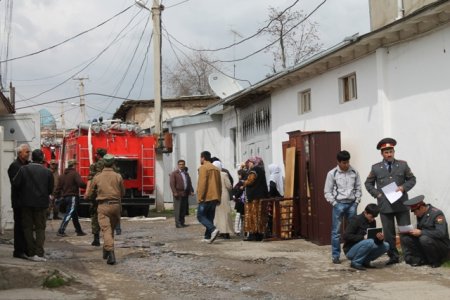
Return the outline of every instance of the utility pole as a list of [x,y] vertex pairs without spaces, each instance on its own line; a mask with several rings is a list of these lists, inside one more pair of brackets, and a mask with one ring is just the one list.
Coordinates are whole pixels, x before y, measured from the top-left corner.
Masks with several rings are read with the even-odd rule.
[[164,6],[160,4],[159,0],[153,0],[153,4],[151,10],[152,13],[153,27],[154,64],[154,111],[155,131],[154,133],[157,138],[158,143],[157,144],[158,149],[163,146],[159,144],[161,141],[162,125],[162,94],[161,79],[162,75],[161,42],[161,12],[164,8]]
[[81,122],[85,122],[86,121],[85,106],[85,99],[84,84],[83,80],[87,80],[90,78],[88,77],[76,77],[78,78],[73,78],[73,80],[78,80],[80,81],[79,85],[80,101],[80,106]]

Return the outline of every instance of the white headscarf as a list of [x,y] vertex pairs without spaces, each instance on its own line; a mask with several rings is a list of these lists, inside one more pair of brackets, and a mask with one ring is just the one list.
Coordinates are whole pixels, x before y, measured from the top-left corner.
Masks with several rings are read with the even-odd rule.
[[282,175],[281,173],[281,169],[278,165],[274,164],[270,164],[268,167],[270,175],[269,176],[269,184],[271,180],[272,181],[276,184],[276,187],[281,196],[282,195],[284,194],[284,187]]
[[222,169],[222,163],[219,161],[214,161],[212,164],[216,167],[221,171]]

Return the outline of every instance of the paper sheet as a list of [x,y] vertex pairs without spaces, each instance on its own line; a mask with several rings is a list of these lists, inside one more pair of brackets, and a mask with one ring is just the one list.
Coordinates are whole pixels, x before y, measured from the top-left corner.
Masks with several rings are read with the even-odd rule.
[[395,182],[393,182],[389,184],[383,187],[382,186],[382,190],[389,202],[392,203],[396,202],[403,194],[401,191],[396,192],[396,191],[398,187]]
[[414,229],[413,225],[409,224],[411,225],[402,225],[404,226],[399,225],[398,227],[398,231],[401,233],[407,233]]

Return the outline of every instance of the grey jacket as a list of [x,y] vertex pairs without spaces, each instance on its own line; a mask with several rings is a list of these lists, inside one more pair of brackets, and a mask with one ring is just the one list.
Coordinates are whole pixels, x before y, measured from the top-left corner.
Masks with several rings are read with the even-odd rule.
[[361,199],[362,194],[361,189],[361,184],[360,177],[357,171],[350,166],[346,172],[341,171],[338,166],[328,172],[325,183],[324,190],[324,195],[327,201],[334,206],[337,202],[346,203],[350,203],[354,202],[359,203]]
[[[415,186],[416,182],[416,178],[409,167],[406,161],[399,160],[395,160],[392,164],[392,169],[390,174],[386,167],[384,161],[378,163],[373,165],[369,174],[365,182],[365,186],[367,190],[377,201],[381,213],[388,213],[408,211],[408,207],[403,204],[404,202],[408,200],[408,196],[407,192]],[[402,197],[392,204],[391,204],[382,191],[381,188],[391,183],[394,182],[399,186],[403,186],[404,190]]]

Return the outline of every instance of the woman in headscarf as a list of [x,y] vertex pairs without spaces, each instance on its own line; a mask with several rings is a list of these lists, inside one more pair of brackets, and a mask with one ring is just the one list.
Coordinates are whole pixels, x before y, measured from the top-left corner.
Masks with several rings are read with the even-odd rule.
[[283,180],[281,172],[281,168],[276,164],[271,164],[268,166],[269,172],[269,193],[270,197],[282,197],[284,193],[284,187]]
[[222,171],[222,163],[219,161],[214,161],[213,165],[220,170],[222,187],[222,191],[220,204],[216,206],[214,224],[219,231],[221,236],[229,240],[231,232],[233,234],[233,225],[231,215],[232,212],[230,202],[230,193],[232,186],[230,181],[226,172]]
[[259,156],[255,156],[248,159],[246,163],[249,171],[246,179],[243,185],[245,188],[247,199],[247,203],[245,204],[245,208],[244,231],[248,233],[247,241],[262,240],[267,222],[266,205],[261,203],[260,199],[267,198],[268,194],[267,183],[265,173],[263,160]]

